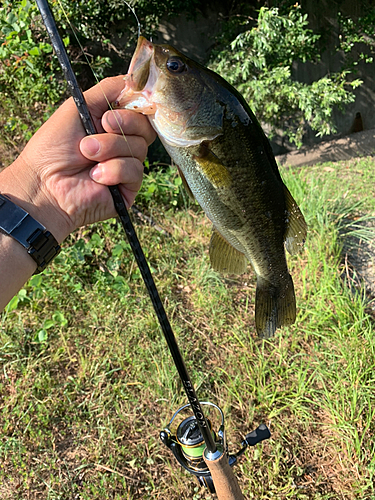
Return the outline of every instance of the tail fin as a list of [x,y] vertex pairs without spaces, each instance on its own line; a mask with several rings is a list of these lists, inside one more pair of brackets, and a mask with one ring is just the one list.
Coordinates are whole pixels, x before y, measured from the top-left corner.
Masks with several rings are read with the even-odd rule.
[[256,328],[258,335],[262,338],[269,338],[273,336],[277,328],[288,325],[293,324],[296,318],[296,305],[293,282],[291,276],[287,274],[286,279],[276,286],[260,276],[257,276],[257,282],[255,306],[255,314]]

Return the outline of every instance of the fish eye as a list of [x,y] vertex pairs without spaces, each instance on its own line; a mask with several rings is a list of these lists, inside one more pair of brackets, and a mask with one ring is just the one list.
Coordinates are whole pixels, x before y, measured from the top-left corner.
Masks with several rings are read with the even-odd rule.
[[166,64],[168,70],[172,73],[182,73],[186,68],[186,66],[184,62],[180,59],[176,57],[172,57],[170,58],[169,58]]

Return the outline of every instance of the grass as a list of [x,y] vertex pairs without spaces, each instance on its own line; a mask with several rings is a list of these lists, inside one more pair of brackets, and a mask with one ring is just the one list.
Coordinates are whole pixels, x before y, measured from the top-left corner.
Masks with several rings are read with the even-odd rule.
[[[142,206],[170,235],[159,232],[147,224],[136,226],[187,365],[201,398],[220,405],[225,413],[230,452],[236,452],[244,435],[264,421],[271,429],[272,438],[247,451],[234,470],[246,499],[335,499],[374,499],[375,453],[375,336],[369,301],[361,288],[349,287],[343,278],[344,226],[361,215],[375,213],[375,172],[373,158],[282,171],[306,218],[310,229],[305,252],[288,260],[295,285],[299,312],[296,324],[279,332],[272,341],[258,342],[254,322],[254,275],[225,278],[210,270],[207,253],[211,225],[199,210],[176,192],[179,182],[167,177],[160,191],[152,178],[145,182]],[[158,437],[177,407],[187,402],[127,242],[113,220],[81,230],[73,235],[51,267],[43,275],[33,277],[0,318],[0,497],[9,500],[33,499],[60,500],[201,499],[210,497],[180,468]],[[360,225],[349,238],[366,238]],[[168,199],[169,185],[173,188],[173,204]]]

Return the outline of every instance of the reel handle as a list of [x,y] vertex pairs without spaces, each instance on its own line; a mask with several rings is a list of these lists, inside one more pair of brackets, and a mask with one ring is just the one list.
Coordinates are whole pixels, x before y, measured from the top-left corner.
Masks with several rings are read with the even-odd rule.
[[[213,454],[206,451],[203,456],[204,460],[210,471],[215,488],[218,500],[245,500],[232,469],[229,464],[227,453],[218,451]],[[218,457],[215,456],[219,453]]]
[[245,443],[248,446],[254,446],[260,442],[271,437],[271,434],[269,430],[265,424],[261,424],[259,427],[250,433],[246,435],[245,439],[242,444],[244,447]]

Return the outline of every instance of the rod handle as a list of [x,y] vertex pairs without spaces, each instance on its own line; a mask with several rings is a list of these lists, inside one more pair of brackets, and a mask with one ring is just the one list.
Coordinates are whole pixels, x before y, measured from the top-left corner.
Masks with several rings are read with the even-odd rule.
[[229,464],[227,455],[224,451],[217,459],[211,460],[207,458],[205,453],[203,454],[204,460],[210,471],[218,500],[245,500],[232,469]]

